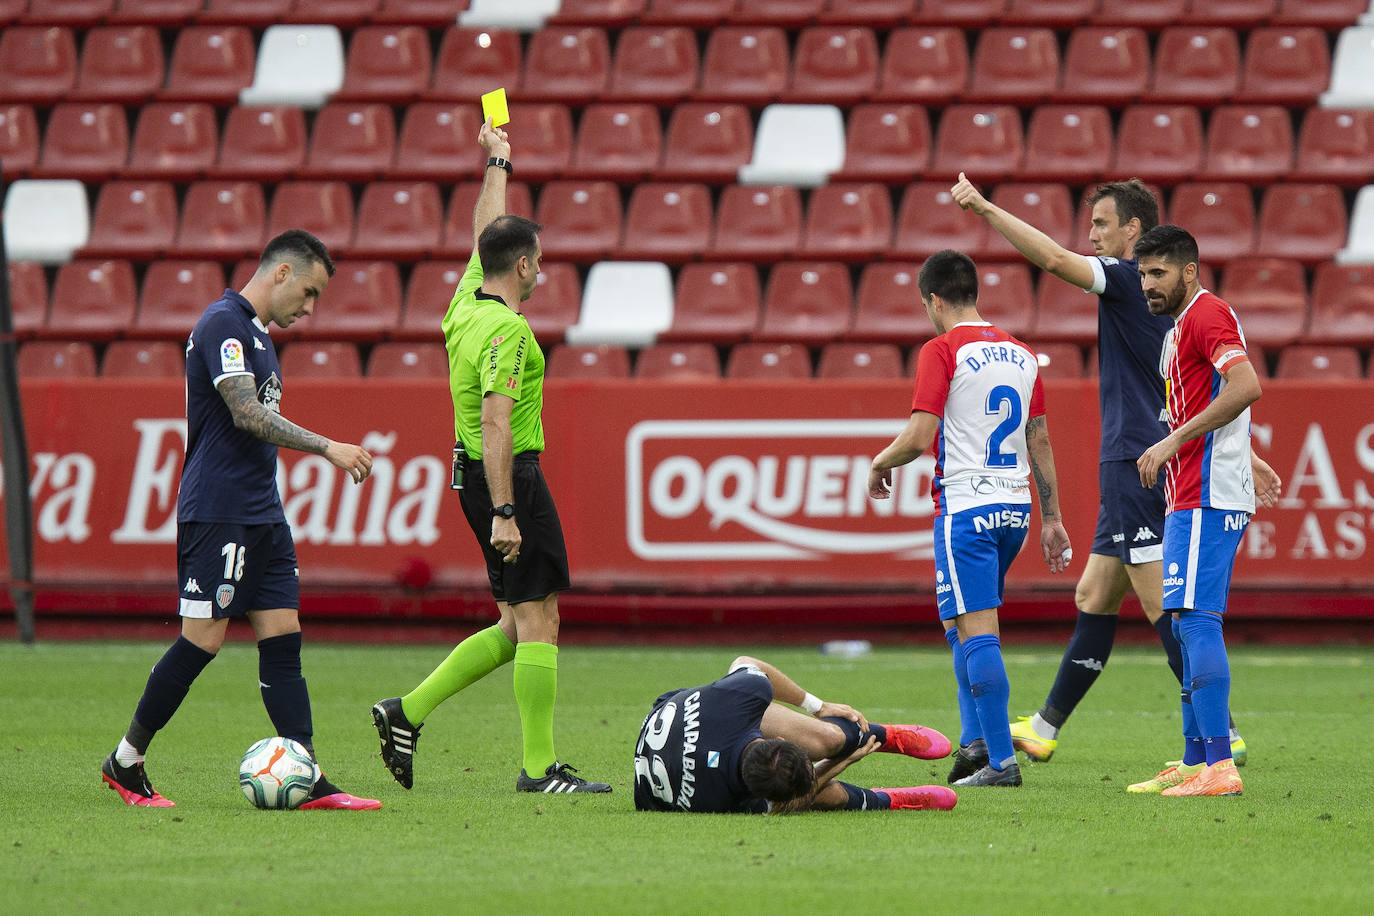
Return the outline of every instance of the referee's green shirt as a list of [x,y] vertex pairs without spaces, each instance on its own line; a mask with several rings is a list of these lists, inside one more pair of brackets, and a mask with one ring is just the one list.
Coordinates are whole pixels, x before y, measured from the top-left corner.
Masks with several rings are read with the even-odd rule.
[[475,249],[441,323],[448,355],[456,437],[471,458],[482,458],[481,415],[483,396],[492,392],[515,400],[511,418],[512,454],[545,449],[541,415],[545,359],[524,316],[508,307],[499,299],[479,295],[484,273]]

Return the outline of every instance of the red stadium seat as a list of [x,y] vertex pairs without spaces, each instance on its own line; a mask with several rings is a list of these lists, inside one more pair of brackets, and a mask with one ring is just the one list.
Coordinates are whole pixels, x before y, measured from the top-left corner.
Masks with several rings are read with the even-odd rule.
[[372,18],[372,22],[385,23],[397,23],[421,25],[434,30],[450,25],[456,21],[458,14],[467,8],[468,0],[382,0],[377,12]]
[[1097,8],[1099,0],[1010,0],[1010,4],[999,20],[1003,24],[1042,26],[1057,28],[1070,28],[1087,21]]
[[718,202],[712,244],[706,256],[719,260],[774,260],[792,255],[800,243],[802,224],[802,203],[798,188],[790,186],[753,186],[731,185],[724,188]]
[[28,10],[29,0],[0,0],[0,26],[9,26],[16,23],[24,17]]
[[116,340],[107,345],[102,361],[100,376],[110,378],[183,378],[185,373],[184,344],[170,341],[150,341]]
[[143,337],[160,337],[184,342],[208,305],[222,295],[226,287],[225,271],[217,261],[162,260],[151,263],[145,271],[133,333]]
[[350,247],[350,257],[364,259],[391,259],[403,261],[419,260],[439,248],[444,211],[437,183],[429,181],[381,181],[368,184],[364,189],[357,209],[354,241]]
[[115,0],[30,0],[28,13],[23,17],[26,23],[38,25],[63,25],[83,29],[98,25],[102,21],[113,11]]
[[697,341],[721,344],[733,343],[753,335],[760,318],[762,295],[757,268],[751,264],[735,263],[690,263],[681,268],[675,286],[675,305],[672,324],[667,331],[659,335],[659,341]]
[[322,241],[335,258],[347,253],[354,237],[355,212],[352,194],[346,181],[282,181],[275,186],[267,219],[267,238],[272,238],[288,229],[299,228],[310,232]]
[[247,179],[280,180],[299,171],[305,160],[307,145],[305,116],[301,107],[284,106],[237,106],[230,109],[221,136],[221,151],[213,174],[228,179]]
[[1286,176],[1293,166],[1294,150],[1292,119],[1288,111],[1276,105],[1257,106],[1223,105],[1213,109],[1209,123],[1203,169],[1197,178],[1201,180],[1244,181],[1254,184],[1269,184]]
[[806,347],[785,343],[740,343],[731,348],[726,364],[725,377],[735,379],[764,379],[787,380],[808,379],[812,377],[811,359]]
[[417,25],[373,25],[357,29],[349,41],[343,86],[332,98],[336,100],[375,101],[403,103],[417,98],[428,90],[431,81],[432,61],[428,32]]
[[169,28],[178,27],[193,20],[204,6],[203,0],[118,0],[116,7],[106,18],[111,24],[140,24]]
[[1136,26],[1150,30],[1156,30],[1178,23],[1188,21],[1186,12],[1191,0],[1154,0],[1148,3],[1141,3],[1136,0],[1101,0],[1096,13],[1092,18],[1093,24],[1113,27]]
[[154,102],[143,105],[139,110],[129,163],[122,173],[125,177],[159,178],[178,181],[188,181],[203,177],[213,168],[218,154],[219,139],[216,113],[210,104],[198,102]]
[[561,177],[567,174],[571,161],[573,141],[573,127],[570,109],[561,103],[516,103],[511,106],[512,123],[520,125],[519,144],[520,152],[516,164],[519,180],[538,183]]
[[787,28],[799,28],[811,22],[818,16],[825,4],[825,0],[737,0],[736,8],[730,15],[731,21],[740,23],[777,25]]
[[622,31],[617,43],[608,89],[602,98],[670,105],[689,95],[696,89],[700,71],[700,54],[694,33],[685,27],[631,27]]
[[923,260],[937,251],[948,248],[967,251],[978,251],[984,248],[989,229],[986,221],[971,212],[960,209],[954,202],[950,192],[951,182],[943,181],[913,182],[904,189],[896,220],[892,256],[898,258]]
[[627,184],[642,180],[657,168],[662,154],[663,134],[657,108],[647,103],[600,103],[587,106],[582,113],[572,154],[570,173],[587,178],[604,178]]
[[751,161],[754,131],[748,108],[738,104],[683,103],[673,107],[666,133],[663,160],[654,177],[661,180],[703,181],[717,184],[735,181],[740,167]]
[[1316,267],[1312,290],[1312,319],[1306,342],[1374,346],[1374,269],[1369,265],[1341,265],[1329,262]]
[[405,290],[401,320],[392,337],[413,341],[441,339],[441,322],[446,313],[466,266],[464,261],[423,261],[413,266]]
[[859,24],[882,30],[894,28],[911,18],[919,5],[918,0],[828,0],[824,9],[816,16],[816,21],[822,23]]
[[1138,27],[1116,26],[1079,26],[1070,35],[1064,57],[1062,84],[1055,97],[1064,101],[1118,105],[1135,102],[1147,90],[1151,68],[1150,46],[1145,31]]
[[644,183],[634,185],[626,212],[624,238],[616,253],[619,258],[656,260],[671,263],[680,263],[698,258],[709,246],[713,213],[711,195],[706,185],[698,183]]
[[1374,110],[1309,108],[1304,114],[1297,144],[1296,162],[1290,178],[1300,181],[1324,181],[1350,186],[1364,185],[1374,173]]
[[376,340],[399,327],[401,318],[402,288],[399,271],[394,261],[370,260],[343,260],[335,262],[336,269],[312,315],[291,328],[302,337],[343,341],[363,341]]
[[0,30],[0,101],[52,104],[70,96],[75,83],[77,70],[77,52],[73,32],[67,27],[50,28],[28,25],[17,25]]
[[562,0],[556,15],[547,21],[556,25],[588,25],[606,28],[616,28],[626,26],[637,20],[645,11],[649,0]]
[[[444,221],[439,256],[460,259],[465,263],[475,246],[472,230],[474,208],[481,189],[481,181],[471,181],[458,184],[451,194]],[[506,212],[530,218],[534,217],[534,206],[529,184],[513,180],[506,185]]]
[[1169,206],[1172,221],[1188,230],[1197,240],[1202,262],[1220,265],[1232,259],[1254,253],[1256,213],[1250,187],[1239,183],[1208,182],[1195,184],[1181,184],[1174,189]]
[[435,62],[433,80],[428,96],[437,100],[470,102],[497,87],[506,87],[508,94],[518,94],[523,66],[523,53],[518,32],[508,29],[451,26],[444,33]]
[[1348,232],[1346,207],[1343,193],[1337,186],[1321,184],[1286,184],[1270,186],[1264,190],[1259,211],[1259,224],[1256,251],[1260,255],[1294,259],[1310,265],[1328,261],[1345,246]]
[[621,237],[622,215],[619,191],[614,183],[606,181],[568,181],[549,181],[542,189],[536,206],[534,220],[545,227],[540,239],[544,258],[588,262],[605,259],[617,248]]
[[1044,272],[1038,281],[1035,315],[1028,337],[1040,344],[1046,341],[1055,341],[1084,346],[1096,344],[1098,332],[1098,297]]
[[610,46],[605,30],[588,27],[563,27],[547,25],[531,36],[525,60],[521,97],[535,101],[551,101],[580,106],[599,98],[608,86],[610,70]]
[[23,340],[30,338],[46,324],[49,301],[48,285],[44,265],[29,261],[16,261],[8,263],[11,311],[14,331],[18,339]]
[[764,294],[762,319],[753,339],[758,341],[789,342],[817,346],[828,341],[840,339],[851,327],[853,316],[853,297],[848,268],[840,262],[781,262],[771,268]]
[[1144,101],[1158,103],[1187,103],[1208,106],[1220,100],[1233,98],[1237,94],[1241,69],[1240,45],[1235,30],[1225,27],[1191,26],[1171,26],[1161,31],[1156,48],[1150,88]]
[[721,375],[721,361],[716,347],[706,343],[657,343],[641,349],[636,360],[635,377],[643,379],[698,382],[719,379]]
[[713,27],[730,19],[736,5],[736,0],[649,0],[649,6],[641,18],[643,23],[665,24],[697,28]]
[[250,31],[242,26],[222,26],[192,25],[177,31],[168,68],[166,87],[161,94],[164,98],[189,101],[203,101],[221,105],[231,105],[237,101],[240,92],[253,83],[256,60],[256,47]]
[[1101,178],[1106,174],[1113,149],[1113,134],[1110,116],[1106,108],[1099,105],[1039,105],[1033,110],[1027,134],[1025,162],[1019,172],[1019,177],[1027,180],[1058,181],[1082,184]]
[[1041,342],[1037,340],[1032,346],[1036,353],[1039,377],[1043,379],[1078,379],[1084,376],[1084,362],[1082,350],[1078,345],[1070,343]]
[[170,182],[151,180],[108,181],[100,187],[88,242],[80,251],[82,258],[107,257],[149,260],[160,256],[173,247],[178,223],[178,204],[173,186]]
[[1333,30],[1355,24],[1362,13],[1368,12],[1369,4],[1364,0],[1279,0],[1278,9],[1271,22],[1276,25],[1310,25],[1329,30]]
[[1275,376],[1281,379],[1292,379],[1346,381],[1362,379],[1363,375],[1359,351],[1352,346],[1330,345],[1293,345],[1283,349],[1279,355]]
[[108,340],[120,335],[132,326],[138,299],[132,265],[126,260],[92,260],[78,259],[59,266],[54,284],[47,325],[43,330],[43,335],[49,337],[90,340]]
[[1051,29],[1040,27],[998,27],[983,30],[979,33],[973,57],[971,82],[968,91],[960,97],[966,102],[1005,103],[1028,105],[1052,97],[1060,86],[1060,58],[1057,38]]
[[920,264],[913,262],[881,262],[867,265],[861,273],[856,293],[855,318],[847,338],[855,341],[884,342],[905,346],[917,344],[932,337],[933,331],[923,309],[917,281]]
[[901,352],[896,345],[888,343],[864,343],[832,342],[822,346],[816,373],[816,378],[845,379],[886,379],[903,377],[905,373]]
[[373,346],[367,362],[366,373],[368,377],[395,379],[447,379],[449,372],[447,353],[442,343],[422,343],[382,342]]
[[264,29],[274,24],[285,21],[296,0],[207,0],[205,10],[198,15],[198,22],[229,23],[260,29]]
[[0,104],[0,161],[3,165],[3,177],[9,181],[27,177],[37,164],[40,145],[38,124],[33,107],[27,104]]
[[1331,56],[1325,31],[1314,27],[1273,27],[1254,29],[1247,38],[1244,68],[1238,101],[1269,103],[1303,107],[1312,106],[1330,82]]
[[846,154],[843,170],[830,176],[832,181],[880,181],[904,184],[925,171],[931,154],[932,140],[930,121],[925,106],[899,103],[871,103],[854,106],[850,111],[846,132]]
[[[990,200],[1004,210],[1024,220],[1053,239],[1064,240],[1071,238],[1074,225],[1074,209],[1071,195],[1066,185],[1054,183],[1003,183],[994,189]],[[998,232],[988,232],[984,246],[973,255],[976,259],[1009,260],[1021,257],[1020,252]]]
[[108,179],[122,170],[127,162],[129,150],[129,129],[124,107],[113,103],[71,102],[56,105],[49,114],[42,152],[34,175],[45,178],[72,178],[94,182]]
[[259,255],[265,242],[266,204],[262,186],[256,182],[205,181],[193,183],[187,191],[183,202],[180,226],[175,245],[176,254],[187,258],[228,260]]
[[870,96],[877,87],[879,56],[878,42],[872,27],[813,26],[802,30],[797,40],[789,85],[783,96],[786,101],[852,105]]
[[939,2],[922,1],[912,20],[924,23],[929,22],[944,25],[953,25],[968,29],[981,29],[994,25],[1006,12],[1008,0],[950,0]]
[[1299,341],[1306,331],[1309,307],[1304,270],[1299,261],[1277,258],[1247,257],[1233,260],[1223,272],[1218,294],[1240,314],[1247,343],[1254,343],[1268,349],[1277,349]]
[[483,121],[479,107],[473,103],[417,102],[408,106],[401,126],[395,162],[388,171],[388,177],[399,179],[435,180],[450,179],[480,180],[485,167],[486,156],[474,142]]
[[1120,120],[1111,172],[1118,175],[1138,177],[1147,182],[1169,184],[1187,180],[1201,169],[1203,154],[1203,133],[1201,117],[1197,109],[1187,105],[1139,105],[1125,108]]
[[553,348],[546,366],[546,376],[552,378],[591,379],[621,379],[630,377],[630,360],[628,351],[625,347],[608,345],[564,345]]
[[349,342],[318,342],[294,341],[280,346],[279,361],[283,377],[288,381],[305,378],[334,379],[349,379],[362,377],[362,365],[357,346]]
[[336,178],[356,182],[373,180],[387,172],[395,158],[396,132],[394,115],[390,106],[377,103],[340,103],[328,103],[316,113],[305,163],[300,172],[303,177],[318,178]]
[[724,26],[710,30],[706,45],[698,98],[717,102],[736,102],[754,106],[761,106],[778,99],[787,88],[790,66],[790,55],[786,34],[781,28],[768,26]]
[[893,219],[892,199],[887,186],[876,183],[833,183],[811,190],[799,253],[801,257],[823,260],[866,261],[877,259],[886,251],[891,242]]
[[540,342],[547,344],[561,343],[565,339],[567,328],[578,323],[582,301],[582,284],[577,268],[572,264],[564,262],[542,262],[535,291],[529,303],[522,307],[530,327]]
[[96,374],[96,360],[93,345],[84,341],[61,342],[32,341],[24,344],[19,350],[17,361],[18,376],[22,379],[51,379],[94,378]]
[[164,86],[165,62],[159,31],[148,25],[97,27],[89,30],[85,37],[72,98],[118,102],[128,104],[139,103],[151,97]]
[[883,56],[878,89],[873,96],[875,100],[911,102],[942,106],[961,96],[969,83],[970,63],[968,44],[961,29],[952,27],[896,28],[888,37]]
[[994,105],[984,106],[957,104],[944,108],[937,130],[932,172],[951,176],[951,181],[961,171],[965,171],[983,181],[992,182],[1015,176],[1020,168],[1024,152],[1024,141],[1019,112],[1011,105]]
[[979,284],[978,311],[983,318],[1016,337],[1023,338],[1028,334],[1033,322],[1035,302],[1029,266],[1023,262],[1010,263],[987,263],[979,266]]
[[1268,21],[1276,11],[1277,0],[1206,0],[1206,2],[1194,2],[1190,4],[1186,22],[1191,24],[1208,25],[1221,25],[1239,28],[1247,28]]
[[376,13],[380,0],[297,0],[284,20],[289,23],[318,24],[334,25],[341,29],[356,29],[361,26]]

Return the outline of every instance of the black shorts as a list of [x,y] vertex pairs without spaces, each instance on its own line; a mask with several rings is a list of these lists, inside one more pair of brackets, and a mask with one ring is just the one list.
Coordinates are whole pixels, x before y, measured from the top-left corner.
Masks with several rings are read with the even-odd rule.
[[1135,462],[1129,460],[1101,461],[1099,468],[1100,502],[1098,520],[1091,552],[1117,558],[1126,566],[1162,561],[1165,511],[1164,474],[1160,474],[1155,488],[1146,489],[1141,485],[1139,472]]
[[178,579],[180,590],[179,615],[186,618],[215,619],[242,616],[248,611],[281,608],[299,609],[297,560],[290,526],[284,523],[249,525],[230,523],[186,522],[178,525]]
[[538,452],[524,452],[515,456],[512,466],[512,486],[515,517],[522,538],[518,559],[512,563],[504,562],[503,555],[491,545],[492,507],[483,465],[480,460],[469,460],[466,466],[465,487],[460,493],[464,514],[483,552],[493,596],[499,601],[514,604],[541,599],[553,592],[570,587],[568,562],[564,538],[556,507],[541,470]]

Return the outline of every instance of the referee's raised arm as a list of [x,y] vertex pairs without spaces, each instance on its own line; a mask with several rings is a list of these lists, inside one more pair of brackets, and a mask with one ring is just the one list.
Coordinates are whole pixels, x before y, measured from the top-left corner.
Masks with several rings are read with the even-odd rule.
[[487,166],[484,171],[484,181],[474,208],[473,223],[473,233],[474,245],[484,229],[496,218],[506,213],[506,192],[508,178],[512,171],[510,160],[510,144],[506,131],[493,126],[489,118],[480,129],[478,141],[488,157]]

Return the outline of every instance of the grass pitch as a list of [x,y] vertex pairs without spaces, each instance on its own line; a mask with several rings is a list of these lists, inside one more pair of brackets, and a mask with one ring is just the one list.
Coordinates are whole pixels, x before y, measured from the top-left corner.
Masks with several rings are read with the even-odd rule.
[[[349,647],[309,643],[303,658],[313,700],[317,749],[326,772],[344,789],[385,801],[378,812],[266,812],[253,810],[236,786],[237,759],[251,743],[272,733],[256,687],[256,651],[231,642],[197,682],[181,711],[150,748],[149,775],[175,809],[128,809],[99,780],[99,764],[121,737],[161,643],[0,644],[0,696],[6,716],[0,755],[0,908],[9,913],[249,911],[275,907],[331,913],[715,913],[753,909],[769,911],[1135,913],[1366,913],[1374,911],[1374,773],[1364,741],[1371,728],[1374,649],[1232,647],[1233,709],[1251,751],[1241,798],[1167,799],[1126,795],[1125,785],[1148,777],[1180,749],[1177,689],[1158,650],[1121,648],[1064,733],[1053,762],[1023,765],[1024,788],[964,790],[954,812],[814,813],[789,817],[641,815],[632,806],[632,753],[637,729],[652,699],[665,689],[710,681],[738,654],[731,649],[563,648],[556,741],[562,758],[616,789],[610,796],[516,796],[520,738],[508,666],[439,708],[424,725],[413,791],[402,790],[382,767],[368,709],[376,699],[405,692],[444,657],[450,647]],[[882,648],[869,657],[844,661],[796,649],[749,647],[822,697],[852,703],[876,721],[919,721],[958,737],[948,651]],[[1060,646],[1017,647],[1007,649],[1013,713],[1036,710],[1058,666]],[[845,777],[868,786],[943,783],[948,764],[874,754]]]

